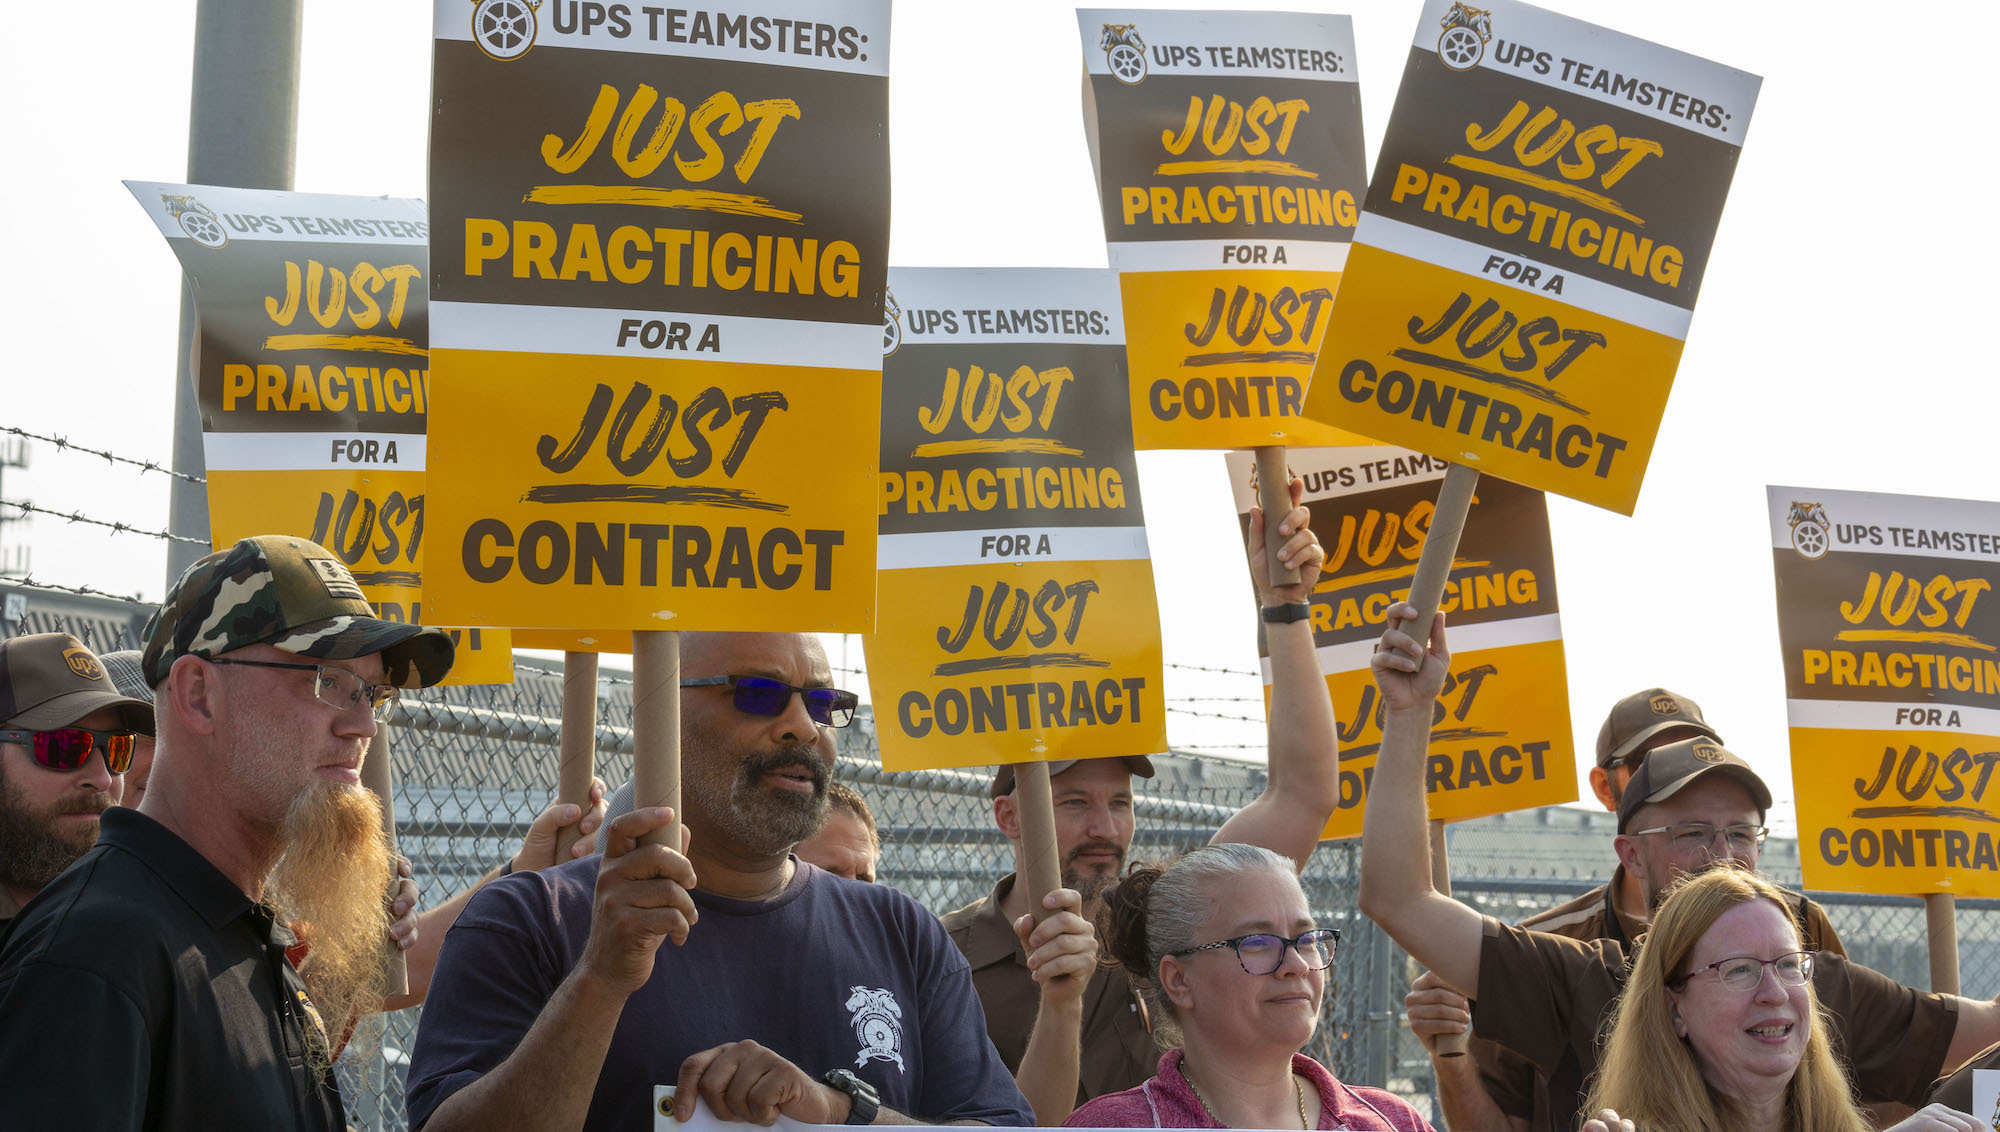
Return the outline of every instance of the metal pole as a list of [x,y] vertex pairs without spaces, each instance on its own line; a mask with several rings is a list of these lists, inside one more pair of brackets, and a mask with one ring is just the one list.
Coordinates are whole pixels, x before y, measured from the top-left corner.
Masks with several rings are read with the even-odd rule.
[[[293,186],[301,28],[301,0],[197,0],[187,178],[192,183],[235,187],[290,190]],[[205,476],[200,413],[195,394],[196,329],[194,304],[183,286],[174,423],[173,470],[192,476]],[[211,534],[204,486],[176,478],[170,491],[169,531],[206,541]],[[195,544],[168,543],[167,585],[203,554]]]

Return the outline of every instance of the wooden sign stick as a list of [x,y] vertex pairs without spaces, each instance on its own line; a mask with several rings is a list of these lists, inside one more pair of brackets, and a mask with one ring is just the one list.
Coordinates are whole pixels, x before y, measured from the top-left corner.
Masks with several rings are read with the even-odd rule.
[[1279,526],[1292,509],[1289,490],[1291,476],[1287,461],[1287,448],[1281,445],[1268,445],[1255,448],[1259,505],[1262,510],[1270,581],[1275,585],[1296,584],[1299,579],[1297,569],[1278,560],[1278,551],[1285,540],[1279,533]]
[[[1432,519],[1407,599],[1419,614],[1411,626],[1429,627],[1433,613],[1439,608],[1479,477],[1477,470],[1460,464],[1451,464],[1443,479]],[[1450,871],[1445,838],[1445,822],[1434,820],[1429,823],[1430,843],[1434,887],[1445,896],[1451,895]],[[1440,1057],[1462,1056],[1466,1051],[1466,1035],[1441,1035],[1435,1046]],[[1426,641],[1427,633],[1412,629],[1412,635]]]
[[[396,852],[396,823],[393,785],[391,727],[379,722],[361,766],[361,784],[375,794],[380,804],[382,829],[392,855]],[[408,993],[408,979],[405,955],[394,939],[385,934],[383,962],[385,978],[384,997],[400,996]],[[392,867],[384,902],[393,900],[402,883],[399,875]]]
[[642,838],[643,843],[663,844],[680,852],[681,807],[680,690],[680,644],[678,631],[644,630],[633,632],[633,669],[634,807],[668,806],[675,812],[672,821]]
[[574,844],[578,838],[581,815],[591,808],[589,795],[594,775],[595,733],[597,718],[598,655],[591,652],[566,651],[564,655],[563,686],[559,739],[558,802],[578,805],[580,815],[579,824],[562,827],[557,834],[555,861],[559,864],[568,861]]
[[1960,991],[1958,954],[1955,919],[1955,896],[1949,893],[1935,893],[1924,896],[1930,962],[1931,990],[1937,993],[1957,995]]
[[1060,852],[1054,826],[1051,778],[1045,761],[1015,764],[1015,797],[1022,838],[1024,870],[1015,882],[1024,886],[1035,921],[1039,924],[1052,913],[1044,905],[1045,896],[1062,885]]

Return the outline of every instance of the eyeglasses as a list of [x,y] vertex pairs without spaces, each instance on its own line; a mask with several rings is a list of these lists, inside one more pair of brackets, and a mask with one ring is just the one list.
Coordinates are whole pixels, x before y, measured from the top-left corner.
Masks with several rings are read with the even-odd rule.
[[1282,966],[1287,948],[1295,949],[1311,970],[1323,970],[1330,964],[1340,935],[1339,929],[1314,929],[1290,939],[1271,933],[1257,933],[1214,942],[1170,953],[1182,957],[1205,951],[1227,947],[1233,949],[1244,971],[1252,975],[1269,975]]
[[1764,843],[1768,834],[1767,827],[1755,825],[1737,825],[1719,827],[1697,821],[1633,831],[1632,836],[1666,833],[1675,847],[1691,850],[1702,848],[1712,844],[1717,835],[1722,835],[1731,851],[1747,852]]
[[746,714],[775,718],[786,710],[794,692],[803,698],[808,715],[816,724],[833,727],[845,727],[852,723],[858,703],[858,694],[838,689],[798,687],[769,677],[746,675],[724,675],[681,680],[680,688],[730,686],[733,690],[734,707]]
[[1786,986],[1803,986],[1810,980],[1813,967],[1813,954],[1808,952],[1792,952],[1767,960],[1746,956],[1730,958],[1707,965],[1680,977],[1681,984],[1696,976],[1709,973],[1715,974],[1722,986],[1733,991],[1744,992],[1756,989],[1762,983],[1763,969],[1768,966],[1772,969],[1779,983]]
[[103,731],[79,727],[69,727],[49,730],[0,730],[0,742],[15,743],[28,747],[35,762],[45,768],[60,771],[70,771],[82,768],[101,742],[107,768],[111,774],[123,774],[132,762],[135,744],[135,732],[128,730]]
[[315,672],[314,695],[320,701],[342,712],[366,705],[376,722],[387,721],[399,701],[399,691],[394,685],[367,683],[350,670],[339,667],[225,658],[209,658],[210,663]]

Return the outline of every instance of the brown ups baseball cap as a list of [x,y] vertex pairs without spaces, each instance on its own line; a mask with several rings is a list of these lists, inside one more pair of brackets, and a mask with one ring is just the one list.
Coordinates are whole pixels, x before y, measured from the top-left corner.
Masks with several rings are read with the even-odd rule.
[[61,632],[16,637],[0,643],[0,725],[11,729],[46,730],[68,726],[102,708],[117,708],[123,728],[150,734],[154,731],[154,715],[151,703],[123,695],[113,683],[97,655],[75,637]]
[[251,644],[263,644],[311,658],[348,659],[379,652],[383,656],[388,682],[400,687],[429,687],[445,677],[453,661],[454,643],[443,630],[377,618],[350,571],[333,553],[306,539],[271,535],[244,539],[193,564],[182,574],[146,627],[141,666],[147,682],[157,687],[180,656],[214,657]]
[[[1011,794],[1015,789],[1016,779],[1013,764],[1004,764],[998,767],[991,794],[994,799]],[[1123,756],[1117,757],[1131,773],[1143,778],[1154,777],[1155,770],[1149,758],[1142,756]],[[1049,774],[1053,777],[1062,773],[1084,760],[1053,760],[1047,763]]]
[[1652,750],[1636,769],[1623,794],[1618,815],[1618,833],[1625,833],[1633,815],[1643,805],[1665,801],[1702,776],[1713,773],[1727,775],[1746,787],[1762,814],[1771,808],[1772,796],[1767,786],[1749,765],[1711,738],[1701,737],[1672,743]]
[[1722,741],[1720,735],[1707,724],[1695,702],[1661,688],[1651,688],[1625,697],[1614,706],[1601,728],[1597,743],[1597,766],[1606,768],[1635,751],[1644,741],[1661,732],[1673,728],[1688,728],[1716,742]]

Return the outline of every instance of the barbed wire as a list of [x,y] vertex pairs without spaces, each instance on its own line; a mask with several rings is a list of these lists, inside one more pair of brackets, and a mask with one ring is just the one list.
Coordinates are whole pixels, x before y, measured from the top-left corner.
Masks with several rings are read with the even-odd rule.
[[30,574],[25,574],[17,578],[0,576],[0,582],[28,587],[66,592],[84,596],[96,596],[116,599],[138,604],[157,604],[146,600],[135,594],[121,594],[100,590],[87,586],[77,587],[37,580]]
[[64,437],[39,435],[14,426],[0,426],[0,431],[25,438],[53,445],[59,450],[72,450],[85,454],[103,458],[108,461],[134,466],[143,471],[153,472],[196,484],[206,484],[206,478],[185,474],[160,465],[154,461],[142,461],[78,444]]
[[164,531],[151,531],[122,522],[98,519],[75,512],[64,512],[19,501],[0,499],[0,505],[14,507],[26,513],[47,515],[74,523],[82,523],[99,526],[121,533],[131,533],[164,540],[209,547],[209,540],[177,535]]
[[1208,673],[1248,677],[1261,678],[1261,673],[1253,670],[1244,670],[1196,665],[1172,662],[1166,662],[1164,666],[1170,669],[1204,672]]
[[1191,703],[1214,702],[1237,703],[1264,703],[1263,697],[1241,696],[1214,696],[1210,697],[1190,696],[1168,696],[1167,703]]
[[1265,718],[1201,711],[1192,709],[1176,707],[1170,703],[1166,710],[1172,714],[1210,719],[1248,722],[1262,724],[1267,722]]

